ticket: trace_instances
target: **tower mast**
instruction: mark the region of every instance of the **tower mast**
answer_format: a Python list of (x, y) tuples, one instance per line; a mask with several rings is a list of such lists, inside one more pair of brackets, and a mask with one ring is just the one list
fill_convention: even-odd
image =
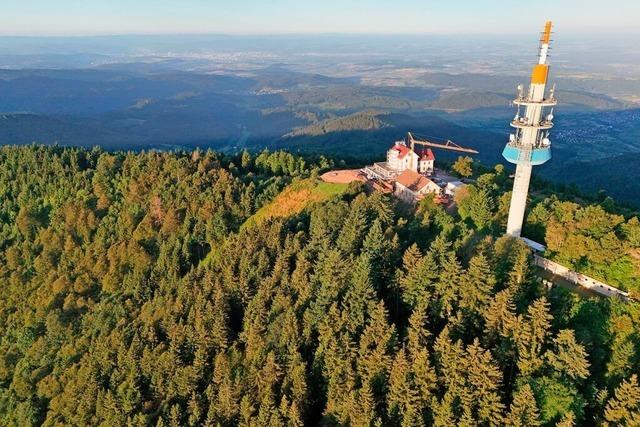
[[(522, 85), (518, 86), (518, 96), (513, 102), (518, 108), (518, 112), (510, 124), (516, 131), (510, 135), (509, 141), (503, 151), (503, 157), (508, 161), (517, 165), (516, 169), (506, 234), (516, 237), (520, 236), (522, 228), (527, 199), (532, 167), (545, 163), (551, 158), (551, 145), (548, 135), (548, 131), (553, 125), (553, 108), (556, 104), (553, 87), (547, 96), (546, 87), (549, 68), (547, 58), (551, 39), (552, 21), (547, 21), (540, 42), (538, 63), (533, 68), (529, 89), (526, 95)], [(521, 106), (525, 108), (524, 115), (520, 115)]]

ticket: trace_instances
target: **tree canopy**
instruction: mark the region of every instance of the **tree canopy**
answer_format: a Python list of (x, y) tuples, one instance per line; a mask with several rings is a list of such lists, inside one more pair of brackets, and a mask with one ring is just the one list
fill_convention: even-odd
[[(314, 171), (330, 166), (328, 161), (281, 153), (225, 155), (211, 152), (129, 153), (33, 146), (0, 148), (0, 419), (5, 425), (264, 426), (340, 425), (397, 426), (434, 425), (579, 425), (637, 423), (640, 309), (636, 303), (583, 298), (561, 288), (545, 289), (534, 276), (528, 249), (518, 241), (494, 233), (504, 219), (500, 202), (505, 188), (504, 170), (498, 169), (477, 180), (474, 191), (488, 193), (494, 201), (482, 215), (453, 216), (428, 201), (410, 213), (390, 198), (352, 185), (287, 216), (247, 224), (247, 220), (288, 186), (314, 179)], [(533, 223), (553, 228), (557, 222), (572, 227), (569, 232), (594, 242), (581, 254), (596, 264), (604, 261), (591, 251), (622, 246), (632, 258), (639, 223), (589, 207), (566, 208), (557, 200), (532, 211)]]

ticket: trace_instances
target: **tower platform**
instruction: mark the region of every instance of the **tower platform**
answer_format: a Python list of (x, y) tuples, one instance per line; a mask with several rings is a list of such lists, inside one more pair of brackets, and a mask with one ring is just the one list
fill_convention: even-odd
[(507, 144), (504, 149), (502, 154), (505, 159), (511, 163), (516, 164), (529, 164), (533, 166), (544, 164), (551, 159), (551, 147), (528, 147), (517, 145)]

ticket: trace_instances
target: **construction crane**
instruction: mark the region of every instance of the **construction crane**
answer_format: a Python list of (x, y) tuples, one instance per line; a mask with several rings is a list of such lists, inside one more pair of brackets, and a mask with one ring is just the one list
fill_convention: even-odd
[(448, 140), (444, 143), (438, 143), (434, 142), (424, 139), (421, 140), (415, 139), (411, 132), (408, 132), (407, 137), (407, 141), (413, 151), (415, 151), (414, 146), (416, 144), (434, 148), (467, 153), (474, 154), (478, 154), (478, 150), (463, 147), (457, 144), (450, 140)]

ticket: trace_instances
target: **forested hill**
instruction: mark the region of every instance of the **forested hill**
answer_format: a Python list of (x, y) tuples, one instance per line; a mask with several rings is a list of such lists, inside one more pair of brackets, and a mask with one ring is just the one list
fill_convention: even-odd
[[(340, 425), (364, 426), (455, 425), (637, 425), (640, 420), (640, 308), (634, 303), (582, 298), (557, 287), (548, 292), (535, 278), (526, 246), (498, 235), (505, 218), (508, 180), (501, 168), (485, 174), (459, 198), (460, 214), (453, 217), (427, 201), (414, 214), (380, 193), (367, 195), (360, 186), (313, 190), (317, 172), (331, 165), (325, 158), (305, 159), (281, 152), (225, 157), (211, 152), (175, 153), (114, 153), (67, 148), (2, 147), (0, 157), (0, 425), (265, 426)], [(553, 255), (603, 275), (612, 274), (633, 290), (636, 285), (640, 225), (636, 219), (615, 215), (598, 206), (585, 207), (549, 198), (533, 207), (528, 232), (546, 240)], [(287, 192), (318, 191), (324, 195), (280, 218), (264, 217), (273, 199), (281, 200)], [(610, 262), (610, 255), (624, 255), (623, 265)]]

